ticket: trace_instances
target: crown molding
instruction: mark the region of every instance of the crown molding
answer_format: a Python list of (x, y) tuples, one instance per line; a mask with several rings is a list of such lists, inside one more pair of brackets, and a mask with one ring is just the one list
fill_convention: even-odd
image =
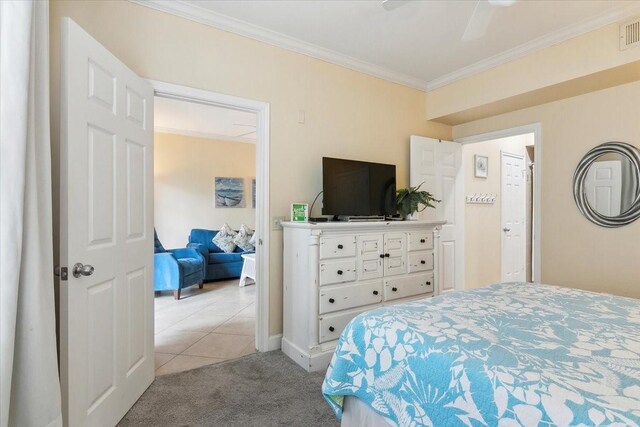
[(194, 137), (214, 140), (219, 141), (235, 142), (240, 143), (256, 144), (256, 139), (254, 139), (243, 137), (236, 137), (225, 135), (213, 133), (189, 130), (185, 129), (174, 128), (158, 126), (154, 126), (154, 133), (162, 133)]
[(208, 10), (195, 4), (179, 0), (170, 1), (160, 0), (129, 0), (130, 2), (168, 13), (222, 30), (237, 34), (305, 55), (373, 76), (388, 81), (423, 91), (427, 84), (426, 80), (419, 79), (400, 72), (395, 71), (330, 50), (259, 26)]
[(375, 77), (423, 91), (430, 91), (472, 76), (586, 33), (616, 22), (630, 18), (640, 13), (640, 2), (633, 3), (626, 7), (561, 29), (460, 69), (429, 81), (418, 78), (364, 61), (255, 25), (206, 9), (196, 4), (180, 0), (169, 1), (165, 0), (129, 0), (130, 2), (147, 7), (250, 38), (351, 69)]
[(425, 87), (426, 92), (451, 84), (456, 81), (464, 79), (544, 49), (597, 29), (632, 17), (640, 13), (640, 2), (615, 11), (577, 23), (515, 47), (506, 51), (457, 70), (428, 82)]

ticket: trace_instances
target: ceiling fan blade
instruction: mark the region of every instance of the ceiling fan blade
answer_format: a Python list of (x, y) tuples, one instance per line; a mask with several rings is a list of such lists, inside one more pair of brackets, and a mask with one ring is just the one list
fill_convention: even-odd
[(485, 0), (478, 0), (473, 13), (468, 23), (461, 40), (465, 42), (479, 39), (485, 34), (491, 22), (494, 12), (494, 8), (490, 2)]
[(411, 0), (383, 0), (382, 3), (383, 8), (387, 11), (391, 11), (396, 9), (408, 3)]

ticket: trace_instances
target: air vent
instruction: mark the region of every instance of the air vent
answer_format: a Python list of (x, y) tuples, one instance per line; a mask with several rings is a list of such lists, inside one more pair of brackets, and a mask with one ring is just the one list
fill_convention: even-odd
[(620, 25), (620, 50), (624, 50), (631, 47), (640, 45), (640, 17), (630, 20)]

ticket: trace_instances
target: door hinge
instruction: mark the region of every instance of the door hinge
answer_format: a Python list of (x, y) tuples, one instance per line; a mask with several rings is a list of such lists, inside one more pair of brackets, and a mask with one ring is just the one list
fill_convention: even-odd
[(68, 279), (68, 268), (66, 267), (55, 266), (54, 269), (54, 273), (55, 275), (60, 277), (60, 280), (65, 281), (69, 280)]

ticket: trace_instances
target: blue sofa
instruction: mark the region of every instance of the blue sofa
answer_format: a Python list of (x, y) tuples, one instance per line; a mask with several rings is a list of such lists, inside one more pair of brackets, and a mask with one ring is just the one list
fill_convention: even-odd
[(238, 247), (233, 253), (226, 253), (211, 241), (219, 230), (192, 229), (189, 238), (188, 248), (195, 249), (202, 255), (205, 260), (205, 268), (204, 281), (210, 281), (237, 278), (239, 278), (242, 270), (243, 264), (242, 254), (253, 253), (253, 251), (247, 252)]
[(182, 289), (197, 284), (202, 290), (204, 277), (204, 259), (198, 251), (191, 248), (183, 248), (166, 250), (159, 240), (154, 229), (154, 289), (156, 292), (170, 290), (174, 292), (174, 299), (179, 300)]

